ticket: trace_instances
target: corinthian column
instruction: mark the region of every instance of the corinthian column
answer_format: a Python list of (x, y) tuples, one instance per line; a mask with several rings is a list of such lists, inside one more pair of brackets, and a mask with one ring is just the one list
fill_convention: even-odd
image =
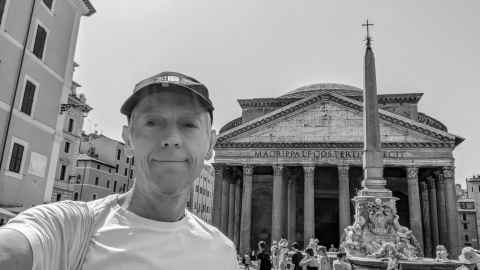
[(430, 207), (430, 213), (432, 233), (433, 247), (436, 247), (439, 243), (439, 239), (438, 218), (437, 204), (436, 193), (436, 189), (435, 182), (433, 177), (430, 176), (426, 178), (428, 186), (429, 191)]
[(233, 242), (234, 236), (234, 224), (235, 204), (235, 178), (231, 178), (229, 182), (229, 199), (228, 222), (227, 235)]
[(338, 185), (339, 191), (339, 224), (340, 236), (342, 236), (345, 227), (349, 226), (351, 224), (350, 215), (350, 205), (349, 182), (349, 165), (338, 166), (339, 183), (339, 187)]
[(314, 174), (315, 166), (304, 166), (304, 176), (305, 180), (304, 187), (304, 244), (306, 245), (310, 238), (314, 238), (315, 233), (314, 204)]
[(295, 180), (291, 175), (288, 181), (288, 196), (287, 194), (288, 200), (288, 240), (291, 244), (292, 243), (297, 240), (296, 237), (296, 189)]
[(241, 217), (240, 245), (240, 254), (244, 254), (250, 251), (251, 227), (251, 204), (253, 170), (253, 165), (245, 165), (243, 168), (243, 187)]
[(229, 193), (229, 179), (224, 178), (222, 182), (222, 197), (221, 202), (222, 200), (221, 213), (221, 231), (225, 234), (227, 234), (228, 228), (228, 219), (229, 201), (228, 197)]
[(410, 223), (411, 230), (421, 246), (423, 252), (423, 237), (422, 220), (421, 207), (419, 203), (420, 201), (420, 196), (418, 178), (418, 167), (406, 167), (407, 172), (408, 192)]
[(432, 239), (430, 221), (430, 205), (428, 195), (428, 191), (427, 184), (423, 181), (421, 182), (420, 183), (420, 188), (422, 200), (421, 203), (422, 207), (424, 232), (424, 253), (426, 257), (432, 257), (433, 253), (432, 252)]
[(458, 219), (458, 215), (456, 205), (455, 183), (454, 178), (454, 166), (447, 166), (443, 168), (443, 175), (445, 180), (446, 190), (446, 205), (448, 220), (447, 218), (448, 232), (448, 236), (451, 257), (453, 258), (459, 255), (459, 248), (458, 229), (457, 225)]
[(438, 209), (438, 213), (440, 244), (445, 245), (449, 249), (450, 249), (448, 241), (448, 231), (446, 211), (446, 196), (445, 194), (446, 190), (446, 186), (445, 181), (443, 175), (440, 171), (436, 171), (435, 173), (437, 180), (437, 197)]
[(233, 239), (236, 246), (238, 249), (239, 243), (240, 221), (241, 212), (240, 214), (241, 206), (241, 181), (242, 180), (238, 179), (235, 185), (235, 203), (234, 228), (234, 235)]
[(273, 165), (273, 185), (272, 220), (272, 241), (276, 241), (280, 240), (282, 227), (281, 224), (283, 219), (282, 215), (283, 211), (281, 198), (282, 199), (283, 188), (282, 175), (283, 165)]

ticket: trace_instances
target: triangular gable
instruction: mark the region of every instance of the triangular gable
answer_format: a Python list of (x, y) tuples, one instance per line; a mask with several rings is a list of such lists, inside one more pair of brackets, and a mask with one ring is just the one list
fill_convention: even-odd
[[(363, 141), (363, 119), (362, 111), (364, 106), (361, 102), (330, 92), (323, 92), (295, 102), (220, 134), (218, 139), (218, 143), (235, 142), (272, 142), (276, 141), (287, 142), (325, 141), (358, 142)], [(382, 138), (382, 142), (454, 142), (456, 137), (451, 134), (414, 121), (408, 118), (380, 109), (379, 112)], [(301, 128), (301, 132), (297, 131)]]

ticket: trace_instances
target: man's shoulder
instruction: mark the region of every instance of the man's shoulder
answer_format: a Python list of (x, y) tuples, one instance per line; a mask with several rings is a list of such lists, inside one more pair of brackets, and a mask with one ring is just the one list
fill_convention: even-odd
[(190, 212), (188, 212), (194, 222), (193, 223), (198, 227), (196, 228), (201, 230), (205, 233), (209, 235), (211, 240), (217, 242), (218, 244), (225, 245), (234, 249), (235, 249), (235, 247), (234, 243), (217, 228), (203, 220), (194, 214)]

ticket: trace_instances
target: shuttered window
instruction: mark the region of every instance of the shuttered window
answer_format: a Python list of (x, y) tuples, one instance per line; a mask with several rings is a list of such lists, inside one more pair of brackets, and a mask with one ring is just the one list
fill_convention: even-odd
[(40, 25), (38, 25), (35, 37), (35, 41), (33, 49), (33, 54), (37, 56), (39, 59), (43, 59), (44, 51), (47, 37), (47, 33), (45, 29)]
[(24, 146), (14, 142), (9, 166), (9, 171), (17, 173), (20, 173), (21, 165), (23, 157), (24, 150)]
[(69, 120), (68, 127), (68, 132), (72, 132), (73, 130), (74, 120), (70, 118)]
[(60, 180), (65, 180), (66, 167), (65, 165), (61, 165), (60, 174)]
[(23, 98), (22, 100), (21, 111), (22, 112), (28, 115), (31, 115), (35, 95), (36, 87), (32, 82), (27, 80), (25, 86)]

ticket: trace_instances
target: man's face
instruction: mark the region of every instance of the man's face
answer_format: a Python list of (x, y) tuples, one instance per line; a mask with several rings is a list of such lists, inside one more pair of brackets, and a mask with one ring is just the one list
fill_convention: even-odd
[(166, 90), (155, 93), (143, 98), (134, 108), (126, 134), (130, 138), (124, 138), (128, 143), (135, 157), (137, 178), (142, 177), (148, 189), (166, 195), (177, 195), (189, 189), (195, 179), (200, 175), (205, 159), (207, 159), (215, 141), (215, 132), (211, 128), (208, 112), (200, 105), (197, 99), (187, 92)]

